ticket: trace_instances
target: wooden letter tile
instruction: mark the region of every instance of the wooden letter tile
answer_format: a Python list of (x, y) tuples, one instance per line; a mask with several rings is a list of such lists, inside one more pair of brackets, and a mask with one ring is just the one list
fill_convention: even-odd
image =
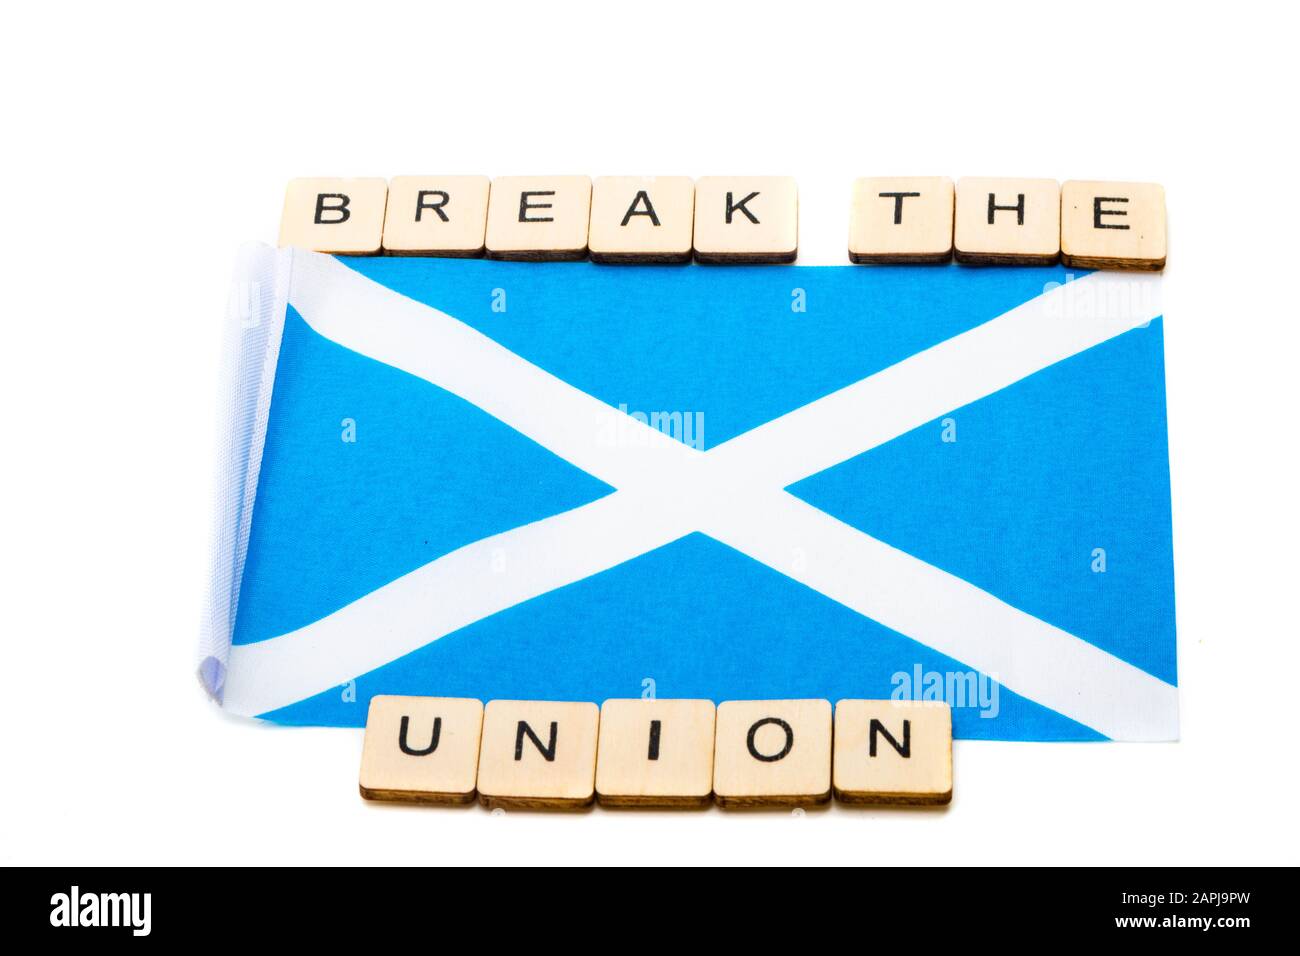
[(390, 182), (383, 237), (383, 249), (390, 254), (448, 257), (475, 257), (483, 255), (490, 181), (485, 176), (401, 176)]
[(587, 176), (541, 176), (537, 177), (500, 177), (492, 182), (488, 211), (486, 238), (487, 253), (490, 258), (539, 261), (584, 259), (587, 255), (592, 181)]
[(596, 784), (597, 797), (601, 805), (627, 807), (695, 807), (707, 805), (711, 800), (714, 750), (715, 706), (710, 700), (663, 700), (613, 699), (605, 701), (601, 709)]
[(1042, 179), (964, 178), (957, 183), (955, 210), (955, 253), (958, 262), (976, 264), (1050, 265), (1058, 260), (1060, 249), (1060, 190), (1057, 181)]
[(850, 260), (855, 263), (926, 263), (947, 261), (952, 257), (953, 233), (954, 186), (950, 179), (942, 177), (860, 178), (854, 183), (849, 245)]
[(938, 805), (950, 803), (953, 787), (951, 709), (943, 702), (840, 700), (835, 709), (834, 774), (835, 797), (842, 802), (854, 804)]
[(694, 184), (688, 177), (599, 177), (593, 185), (589, 246), (592, 260), (600, 263), (685, 262), (691, 258), (694, 208)]
[(1164, 268), (1167, 252), (1166, 212), (1163, 188), (1159, 184), (1143, 183), (1068, 181), (1062, 187), (1061, 210), (1061, 237), (1063, 258), (1066, 266), (1094, 269), (1120, 269), (1156, 271)]
[(694, 239), (695, 257), (701, 263), (788, 263), (796, 260), (798, 240), (798, 198), (795, 180), (789, 177), (705, 177), (696, 182)]
[(832, 710), (828, 700), (783, 700), (775, 701), (726, 701), (717, 707), (714, 789), (719, 806), (729, 807), (799, 806), (825, 802), (831, 795)]
[(594, 703), (494, 700), (486, 705), (479, 763), (478, 789), (483, 806), (519, 809), (578, 809), (593, 803), (600, 709)]
[(380, 251), (383, 232), (387, 191), (386, 180), (379, 178), (299, 178), (288, 184), (282, 216), (279, 243), (280, 247), (293, 246), (315, 251), (347, 255), (373, 255)]
[(360, 795), (369, 800), (446, 804), (467, 803), (474, 798), (483, 710), (482, 702), (473, 699), (396, 696), (375, 696), (370, 699), (359, 781)]

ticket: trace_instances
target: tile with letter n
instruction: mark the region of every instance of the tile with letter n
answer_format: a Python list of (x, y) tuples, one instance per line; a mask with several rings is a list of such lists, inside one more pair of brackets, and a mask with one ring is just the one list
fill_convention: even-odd
[(1164, 268), (1167, 255), (1166, 209), (1163, 186), (1152, 183), (1068, 181), (1062, 187), (1061, 210), (1061, 240), (1064, 265), (1077, 268), (1158, 271)]
[(479, 763), (478, 789), (481, 803), (488, 808), (525, 809), (580, 809), (593, 803), (600, 709), (594, 703), (494, 700), (486, 705)]
[(384, 252), (395, 255), (416, 255), (436, 257), (475, 257), (483, 255), (490, 184), (487, 176), (399, 176), (390, 182), (383, 238)]
[(798, 241), (798, 194), (795, 179), (788, 177), (768, 177), (722, 176), (702, 178), (696, 182), (695, 201), (694, 244), (696, 261), (707, 263), (790, 263), (796, 260)]
[(381, 250), (387, 194), (387, 182), (381, 178), (300, 178), (291, 181), (287, 187), (278, 243), (281, 247), (292, 246), (318, 252), (348, 255), (375, 255)]
[(488, 258), (532, 261), (579, 260), (587, 257), (591, 194), (591, 180), (585, 176), (536, 176), (532, 177), (499, 177), (491, 183), (486, 234)]
[(829, 700), (726, 701), (718, 705), (715, 748), (714, 789), (717, 804), (726, 808), (807, 806), (828, 801), (831, 794), (832, 709)]
[(951, 802), (953, 786), (951, 709), (945, 702), (876, 700), (840, 700), (835, 707), (834, 786), (836, 799), (848, 804), (941, 805)]
[(468, 803), (474, 799), (484, 705), (476, 699), (377, 695), (370, 699), (359, 781), (360, 795), (369, 800), (442, 804)]
[(929, 263), (946, 262), (952, 257), (953, 241), (954, 186), (947, 177), (875, 177), (855, 180), (852, 200), (849, 251), (850, 260), (855, 263)]
[(692, 253), (694, 198), (694, 182), (688, 177), (667, 176), (663, 177), (598, 177), (593, 184), (589, 246), (592, 260), (601, 263), (673, 263), (690, 261)]
[(711, 802), (714, 752), (715, 707), (711, 700), (672, 700), (612, 699), (604, 701), (601, 710), (596, 779), (597, 799), (603, 806), (677, 808), (708, 806)]
[(1048, 265), (1056, 263), (1060, 252), (1060, 190), (1057, 181), (1048, 179), (985, 178), (961, 178), (956, 187), (954, 243), (957, 262), (972, 264)]

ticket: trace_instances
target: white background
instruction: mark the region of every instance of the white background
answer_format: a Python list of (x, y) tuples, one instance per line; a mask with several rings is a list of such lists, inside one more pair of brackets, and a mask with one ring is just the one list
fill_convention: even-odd
[[(391, 5), (368, 2), (277, 4), (22, 6), (9, 10), (0, 65), (5, 99), (0, 214), (3, 249), (3, 470), (0, 861), (57, 864), (455, 862), (1249, 863), (1300, 862), (1294, 817), (1297, 548), (1296, 477), (1297, 249), (1294, 14), (1237, 2), (1216, 18), (1129, 3), (1058, 6), (793, 4)], [(1183, 741), (1169, 745), (1045, 745), (957, 742), (955, 803), (945, 812), (875, 812), (528, 815), (374, 807), (357, 798), (360, 731), (276, 728), (226, 717), (204, 699), (192, 674), (209, 527), (219, 327), (238, 243), (275, 240), (284, 185), (293, 176), (422, 173), (794, 174), (801, 190), (801, 262), (844, 262), (850, 180), (868, 174), (1014, 175), (1159, 181), (1167, 187), (1172, 239), (1165, 294)]]

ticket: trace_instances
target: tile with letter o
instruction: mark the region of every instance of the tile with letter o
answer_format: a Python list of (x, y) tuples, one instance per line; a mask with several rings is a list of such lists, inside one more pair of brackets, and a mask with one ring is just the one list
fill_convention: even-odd
[(383, 178), (300, 178), (291, 181), (287, 187), (281, 222), (279, 241), (280, 247), (293, 246), (319, 252), (346, 255), (375, 255), (381, 250), (388, 185)]
[(832, 710), (828, 700), (774, 700), (770, 701), (728, 701), (718, 704), (715, 747), (714, 790), (718, 805), (725, 807), (756, 807), (805, 806), (829, 801), (831, 788)]
[(707, 263), (788, 263), (796, 260), (798, 241), (798, 194), (795, 179), (788, 177), (722, 177), (704, 177), (696, 182), (694, 233), (695, 259)]
[(711, 700), (672, 700), (606, 699), (601, 709), (596, 781), (597, 799), (602, 805), (620, 807), (699, 807), (711, 804), (714, 749), (715, 707)]
[(961, 178), (956, 187), (954, 244), (957, 262), (971, 264), (1051, 265), (1058, 261), (1060, 250), (1060, 187), (1054, 179)]
[(835, 707), (834, 791), (838, 801), (854, 804), (939, 805), (950, 803), (953, 789), (951, 708), (945, 703), (883, 700), (840, 700)]
[(688, 177), (598, 177), (593, 184), (589, 246), (592, 260), (600, 263), (685, 262), (690, 260), (692, 253), (694, 202), (694, 182)]
[(1061, 241), (1064, 264), (1075, 268), (1157, 271), (1164, 268), (1167, 255), (1167, 232), (1164, 187), (1153, 183), (1068, 181), (1062, 186), (1061, 209)]
[(536, 261), (559, 261), (584, 259), (587, 254), (592, 180), (585, 176), (536, 176), (532, 177), (499, 177), (491, 183), (486, 236), (488, 258)]
[(954, 187), (952, 181), (945, 177), (875, 177), (855, 180), (852, 200), (849, 251), (850, 260), (855, 263), (931, 263), (948, 261), (952, 257), (953, 240)]
[(474, 699), (378, 695), (370, 699), (359, 781), (360, 794), (368, 800), (445, 804), (467, 803), (474, 799), (483, 712), (483, 703)]
[(388, 254), (440, 257), (478, 257), (484, 252), (490, 181), (486, 176), (399, 176), (390, 181), (383, 237), (383, 248)]
[(488, 808), (527, 809), (580, 809), (593, 803), (600, 709), (590, 702), (565, 702), (492, 700), (485, 709), (479, 764), (478, 788), (481, 803)]

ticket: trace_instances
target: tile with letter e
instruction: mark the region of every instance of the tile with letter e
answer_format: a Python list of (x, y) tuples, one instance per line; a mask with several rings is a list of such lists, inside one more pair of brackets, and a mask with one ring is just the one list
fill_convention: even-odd
[(694, 202), (694, 183), (689, 177), (598, 177), (593, 184), (589, 243), (590, 255), (594, 262), (609, 263), (665, 262), (671, 263), (689, 261), (692, 253)]
[(955, 218), (955, 255), (958, 262), (972, 264), (1050, 265), (1058, 261), (1060, 249), (1060, 190), (1057, 181), (1047, 179), (988, 178), (962, 178), (956, 185)]
[(468, 803), (474, 798), (483, 712), (483, 703), (474, 699), (378, 695), (370, 699), (359, 781), (361, 796), (370, 800), (444, 804)]
[(601, 707), (596, 787), (598, 801), (604, 806), (662, 808), (707, 806), (711, 801), (714, 752), (715, 706), (711, 700), (669, 700), (609, 699)]
[(600, 709), (594, 703), (492, 700), (485, 709), (479, 764), (478, 788), (481, 803), (488, 808), (527, 809), (580, 809), (593, 803)]
[(375, 255), (381, 250), (387, 194), (387, 182), (381, 178), (300, 178), (291, 181), (287, 187), (281, 222), (279, 241), (280, 247), (293, 246), (319, 252), (347, 255)]
[(540, 176), (536, 177), (500, 177), (492, 181), (488, 210), (486, 245), (488, 258), (538, 261), (580, 260), (587, 256), (592, 181), (587, 176)]
[(1163, 186), (1151, 183), (1068, 181), (1062, 186), (1061, 207), (1061, 238), (1063, 259), (1066, 266), (1094, 269), (1119, 269), (1157, 271), (1164, 268), (1167, 254), (1166, 212)]
[(443, 257), (478, 257), (484, 253), (485, 236), (490, 180), (484, 176), (400, 176), (390, 181), (383, 237), (383, 248), (389, 254)]
[(696, 261), (707, 263), (788, 263), (796, 260), (798, 240), (798, 194), (795, 179), (788, 177), (723, 177), (704, 177), (697, 181), (695, 196), (694, 245)]
[(775, 700), (771, 701), (728, 701), (718, 704), (715, 747), (714, 790), (718, 805), (725, 807), (757, 807), (804, 806), (828, 801), (831, 789), (832, 709), (828, 700)]
[(884, 700), (840, 700), (835, 707), (834, 790), (838, 801), (851, 804), (942, 805), (951, 802), (953, 785), (951, 708), (945, 703)]
[(954, 186), (947, 177), (876, 177), (855, 180), (852, 200), (849, 251), (850, 260), (855, 263), (922, 263), (945, 262), (952, 257), (953, 236)]

